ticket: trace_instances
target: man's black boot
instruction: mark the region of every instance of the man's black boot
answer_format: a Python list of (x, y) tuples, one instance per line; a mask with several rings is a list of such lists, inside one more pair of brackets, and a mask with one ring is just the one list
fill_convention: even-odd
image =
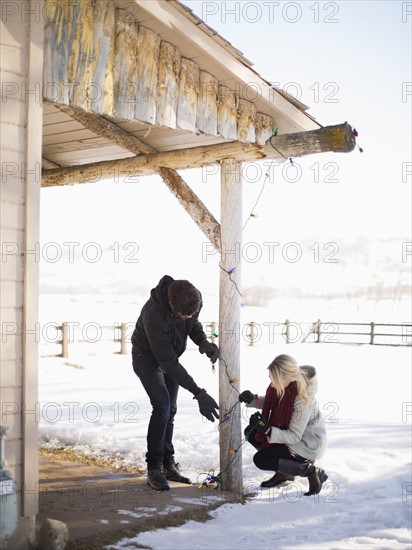
[(279, 486), (283, 486), (287, 481), (294, 481), (294, 476), (286, 474), (280, 472), (276, 472), (276, 474), (269, 479), (264, 481), (261, 483), (261, 487), (266, 488), (270, 488)]
[(167, 480), (187, 484), (191, 484), (191, 483), (190, 479), (180, 474), (180, 466), (177, 462), (176, 464), (170, 465), (169, 466), (164, 468), (164, 474)]
[(147, 476), (147, 482), (154, 490), (161, 491), (166, 491), (170, 488), (166, 478), (161, 469), (148, 469)]

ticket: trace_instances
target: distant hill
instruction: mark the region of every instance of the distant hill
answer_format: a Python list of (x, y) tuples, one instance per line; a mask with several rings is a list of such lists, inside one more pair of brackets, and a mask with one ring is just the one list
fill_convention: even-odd
[[(252, 305), (260, 305), (277, 296), (290, 297), (325, 297), (329, 298), (362, 297), (375, 300), (386, 299), (405, 299), (411, 296), (412, 243), (406, 239), (379, 239), (373, 240), (361, 238), (348, 242), (338, 239), (304, 239), (297, 242), (270, 246), (266, 243), (243, 243), (242, 290), (245, 303)], [(46, 254), (42, 254), (40, 265), (40, 293), (101, 294), (131, 294), (144, 297), (162, 275), (168, 273), (175, 277), (187, 278), (213, 293), (218, 291), (219, 271), (217, 254), (206, 263), (196, 256), (182, 257), (177, 250), (175, 264), (162, 265), (162, 259), (160, 254), (156, 264), (143, 255), (130, 258), (137, 261), (125, 261), (126, 257), (115, 257), (116, 252), (112, 246), (100, 251), (102, 255), (97, 262), (89, 252), (87, 257), (80, 247), (70, 257), (69, 250), (61, 250), (62, 254), (58, 261), (50, 261)]]

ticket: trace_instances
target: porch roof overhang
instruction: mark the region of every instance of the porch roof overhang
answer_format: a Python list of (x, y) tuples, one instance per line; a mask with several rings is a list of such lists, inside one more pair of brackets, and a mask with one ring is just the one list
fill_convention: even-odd
[[(283, 161), (289, 158), (328, 151), (349, 152), (356, 146), (354, 132), (347, 123), (323, 128), (305, 112), (305, 106), (274, 89), (252, 69), (251, 63), (226, 41), (202, 22), (177, 0), (79, 0), (75, 4), (63, 0), (45, 0), (48, 15), (45, 30), (43, 161), (42, 187), (102, 180), (118, 175), (145, 175), (158, 173), (217, 251), (234, 250), (242, 240), (242, 189), (241, 162), (264, 158)], [(233, 449), (242, 449), (239, 415), (232, 414), (219, 428), (222, 489), (232, 491), (242, 488), (241, 450), (232, 458)], [(216, 163), (221, 164), (221, 219), (220, 224), (176, 170)], [(232, 262), (231, 254), (221, 254), (220, 301), (219, 321), (226, 327), (240, 326), (240, 255)], [(239, 391), (233, 392), (234, 383), (240, 380), (240, 346), (234, 330), (219, 343), (220, 359), (225, 358), (225, 368), (219, 368), (220, 410), (233, 410), (238, 400)], [(96, 90), (102, 94), (94, 97)]]
[[(140, 140), (154, 152), (161, 153), (237, 142), (238, 151), (256, 151), (243, 160), (268, 156), (257, 150), (266, 146), (276, 127), (280, 138), (284, 135), (316, 130), (322, 127), (306, 111), (306, 106), (275, 88), (254, 71), (251, 63), (236, 49), (177, 0), (117, 0), (115, 11), (110, 0), (100, 0), (98, 17), (89, 15), (95, 4), (88, 0), (80, 0), (78, 12), (70, 11), (69, 3), (46, 0), (48, 17), (46, 21), (43, 128), (43, 167), (45, 179), (49, 169), (133, 158), (137, 154), (97, 132), (61, 108), (66, 106), (80, 109), (92, 115), (98, 115)], [(271, 152), (281, 160), (291, 155), (288, 151), (279, 149), (280, 153)], [(133, 106), (126, 100), (131, 93), (135, 101)], [(204, 160), (213, 162), (213, 152)], [(82, 9), (90, 18), (81, 17)]]

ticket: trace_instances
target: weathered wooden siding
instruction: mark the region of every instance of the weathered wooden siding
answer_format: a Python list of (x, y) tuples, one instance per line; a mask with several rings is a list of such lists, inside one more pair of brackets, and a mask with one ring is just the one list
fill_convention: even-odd
[(119, 4), (114, 6), (112, 0), (79, 0), (74, 3), (52, 0), (46, 0), (46, 12), (44, 94), (46, 99), (56, 102), (76, 106), (89, 111), (124, 120), (137, 121), (154, 125), (248, 142), (255, 142), (269, 131), (271, 136), (275, 125), (272, 118), (266, 114), (264, 130), (259, 126), (255, 105), (251, 102), (241, 99), (237, 93), (219, 82), (214, 75), (201, 69), (196, 62), (182, 57), (178, 48), (138, 21)]
[(216, 135), (218, 126), (217, 120), (218, 108), (218, 80), (212, 75), (204, 71), (200, 71), (199, 91), (197, 105), (197, 116), (196, 125), (198, 130), (207, 134)]
[(219, 87), (218, 110), (218, 132), (223, 137), (229, 139), (237, 139), (238, 133), (237, 119), (238, 115), (237, 111), (239, 99), (235, 92), (234, 92), (226, 86), (222, 85)]
[(238, 115), (238, 140), (246, 142), (255, 142), (256, 138), (256, 109), (254, 104), (245, 100), (241, 99), (239, 100)]
[(199, 66), (194, 62), (184, 58), (182, 58), (179, 82), (179, 87), (177, 113), (177, 127), (184, 130), (188, 130), (192, 132), (196, 132), (196, 123), (197, 101), (199, 90)]
[(256, 118), (256, 142), (260, 145), (265, 145), (269, 139), (273, 136), (274, 132), (273, 127), (273, 119), (269, 116), (262, 113), (257, 113)]
[(179, 86), (179, 79), (181, 67), (181, 57), (178, 49), (172, 44), (161, 41), (160, 47), (158, 89), (157, 103), (156, 124), (172, 128), (176, 128), (177, 110)]
[[(137, 65), (136, 78), (133, 73), (127, 78), (131, 82), (136, 79), (137, 87), (135, 101), (135, 119), (144, 122), (155, 124), (156, 116), (157, 94), (158, 72), (160, 44), (160, 37), (150, 30), (142, 26), (138, 28), (137, 50), (139, 55)], [(126, 86), (124, 82), (121, 86)]]
[[(34, 409), (38, 394), (37, 375), (37, 342), (34, 334), (26, 339), (22, 337), (24, 325), (34, 329), (37, 318), (38, 286), (38, 258), (30, 254), (23, 263), (24, 242), (29, 248), (39, 241), (38, 227), (41, 150), (41, 89), (43, 62), (43, 20), (35, 17), (32, 2), (23, 0), (16, 11), (7, 14), (0, 24), (0, 33), (2, 68), (1, 77), (3, 93), (0, 131), (1, 163), (1, 248), (0, 257), (1, 295), (0, 310), (1, 324), (0, 353), (1, 357), (0, 384), (1, 408), (3, 413), (1, 423), (9, 428), (5, 446), (6, 464), (19, 488), (19, 524), (17, 530), (10, 540), (8, 547), (18, 549), (27, 547), (33, 516), (37, 513), (36, 490), (38, 478), (37, 457), (37, 421), (34, 415), (24, 415), (24, 402), (29, 410)], [(40, 12), (43, 6), (41, 1), (36, 4)], [(33, 494), (25, 494), (24, 487)]]
[[(109, 67), (108, 74), (113, 74), (112, 81), (114, 93), (110, 93), (110, 88), (106, 91), (107, 103), (113, 103), (115, 107), (106, 113), (120, 118), (131, 119), (135, 119), (135, 111), (137, 99), (138, 84), (135, 78), (129, 78), (129, 75), (133, 75), (137, 66), (138, 56), (137, 26), (136, 22), (127, 17), (122, 10), (118, 10), (117, 24), (115, 33), (113, 33), (116, 38), (113, 58), (114, 60), (113, 65)], [(104, 81), (102, 84), (104, 90)]]

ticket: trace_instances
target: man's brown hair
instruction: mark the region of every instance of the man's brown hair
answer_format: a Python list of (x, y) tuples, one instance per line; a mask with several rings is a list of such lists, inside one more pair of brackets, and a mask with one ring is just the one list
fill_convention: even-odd
[(201, 294), (195, 286), (186, 280), (175, 280), (170, 285), (168, 291), (168, 298), (174, 313), (184, 315), (192, 315), (198, 311), (199, 311), (201, 304)]

